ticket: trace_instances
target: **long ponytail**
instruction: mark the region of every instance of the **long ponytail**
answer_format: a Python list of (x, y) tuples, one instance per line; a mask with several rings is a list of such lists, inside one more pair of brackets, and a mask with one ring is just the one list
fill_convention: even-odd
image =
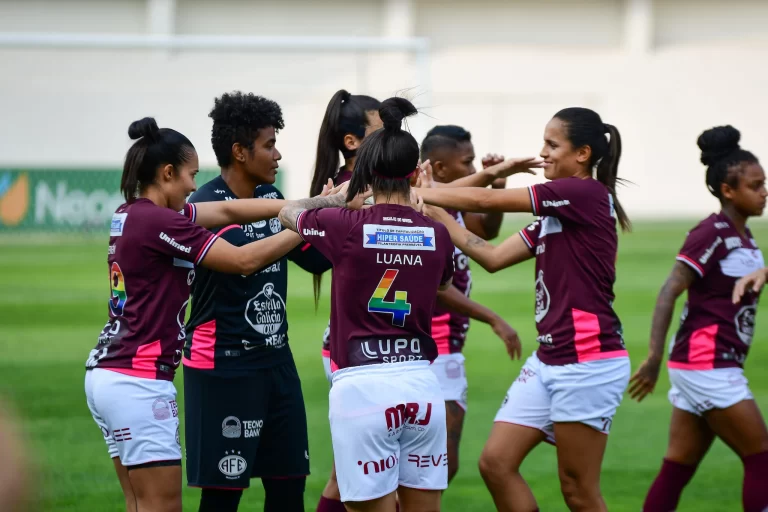
[[(613, 125), (603, 123), (599, 115), (590, 109), (579, 107), (571, 107), (559, 111), (554, 117), (561, 120), (567, 127), (567, 138), (574, 148), (589, 146), (591, 150), (591, 159), (589, 164), (592, 169), (596, 166), (595, 178), (606, 186), (612, 196), (614, 209), (622, 231), (631, 231), (631, 223), (617, 196), (616, 185), (624, 181), (618, 177), (618, 166), (620, 161), (622, 148), (620, 135), (618, 129)], [(605, 139), (608, 134), (609, 140)]]

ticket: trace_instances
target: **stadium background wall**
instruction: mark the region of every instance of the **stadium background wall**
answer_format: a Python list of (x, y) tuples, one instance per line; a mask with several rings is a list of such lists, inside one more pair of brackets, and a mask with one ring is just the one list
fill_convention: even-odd
[[(45, 232), (104, 232), (114, 211), (124, 200), (119, 190), (121, 174), (118, 169), (0, 169), (0, 233), (28, 232), (32, 231)], [(196, 180), (198, 187), (206, 183), (219, 174), (218, 170), (208, 169), (199, 171)], [(275, 186), (280, 187), (280, 174)]]

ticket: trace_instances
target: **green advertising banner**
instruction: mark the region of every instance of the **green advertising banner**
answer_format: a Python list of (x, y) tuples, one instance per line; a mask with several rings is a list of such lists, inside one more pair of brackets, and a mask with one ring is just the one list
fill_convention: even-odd
[[(91, 232), (108, 228), (112, 213), (124, 200), (119, 191), (121, 170), (23, 169), (0, 169), (0, 233), (44, 231), (53, 232)], [(198, 172), (196, 179), (198, 187), (218, 176), (219, 170), (207, 170)], [(280, 186), (279, 174), (276, 186)]]

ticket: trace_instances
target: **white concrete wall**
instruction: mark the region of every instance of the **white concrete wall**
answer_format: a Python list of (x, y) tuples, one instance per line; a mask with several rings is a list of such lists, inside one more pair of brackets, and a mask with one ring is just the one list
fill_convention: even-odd
[[(766, 91), (768, 84), (768, 3), (758, 0), (658, 0), (643, 12), (644, 0), (477, 0), (469, 4), (456, 0), (283, 0), (279, 2), (234, 0), (176, 0), (175, 32), (185, 34), (284, 35), (422, 35), (431, 39), (430, 96), (425, 96), (414, 55), (367, 52), (318, 53), (273, 51), (245, 52), (116, 50), (0, 49), (0, 166), (119, 166), (128, 144), (127, 127), (132, 120), (148, 114), (188, 135), (197, 146), (204, 166), (216, 165), (209, 143), (210, 120), (206, 117), (215, 96), (232, 89), (252, 91), (273, 98), (282, 104), (287, 125), (278, 140), (285, 159), (287, 194), (298, 197), (308, 189), (318, 127), (328, 99), (339, 87), (384, 98), (409, 87), (426, 114), (413, 127), (418, 138), (435, 123), (458, 123), (472, 131), (478, 153), (493, 151), (510, 155), (537, 154), (545, 122), (560, 108), (581, 104), (595, 109), (622, 132), (625, 150), (620, 174), (635, 183), (620, 192), (628, 211), (635, 217), (663, 215), (696, 216), (717, 207), (704, 186), (704, 169), (699, 163), (695, 139), (704, 128), (729, 122), (743, 131), (743, 145), (767, 159), (764, 141), (768, 139)], [(0, 31), (147, 33), (150, 25), (146, 0), (0, 0)], [(647, 12), (648, 34), (636, 14)], [(527, 178), (514, 178), (512, 184), (528, 183)]]

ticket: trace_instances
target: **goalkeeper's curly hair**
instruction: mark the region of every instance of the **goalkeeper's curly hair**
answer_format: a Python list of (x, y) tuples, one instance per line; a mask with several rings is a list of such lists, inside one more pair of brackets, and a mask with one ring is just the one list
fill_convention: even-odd
[(239, 91), (229, 92), (214, 100), (214, 106), (209, 115), (213, 122), (211, 137), (212, 146), (219, 166), (223, 168), (231, 166), (232, 160), (232, 145), (238, 143), (245, 148), (252, 149), (254, 141), (258, 137), (260, 129), (272, 127), (277, 131), (285, 127), (280, 106), (275, 102), (264, 97)]

